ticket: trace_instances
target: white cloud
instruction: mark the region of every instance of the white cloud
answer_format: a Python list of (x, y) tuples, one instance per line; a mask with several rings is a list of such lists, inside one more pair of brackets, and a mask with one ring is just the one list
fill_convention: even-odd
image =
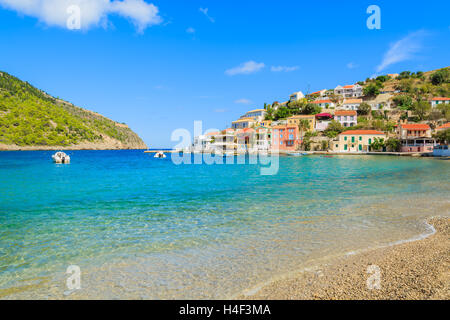
[(239, 99), (233, 102), (237, 103), (235, 104), (251, 104), (252, 102), (252, 101), (248, 99), (242, 98), (243, 99)]
[(210, 16), (209, 15), (209, 9), (207, 8), (200, 8), (199, 11), (203, 13), (210, 21), (210, 22), (214, 23), (215, 21), (215, 19)]
[(155, 5), (148, 3), (143, 0), (125, 0), (121, 1), (115, 0), (0, 0), (0, 5), (8, 9), (14, 10), (21, 14), (38, 18), (42, 22), (49, 26), (67, 27), (67, 21), (72, 14), (67, 11), (70, 6), (77, 6), (80, 8), (81, 22), (81, 29), (87, 30), (92, 27), (100, 25), (107, 25), (109, 15), (114, 14), (129, 19), (135, 26), (138, 32), (143, 32), (147, 27), (162, 23), (162, 19), (159, 15), (159, 9)]
[(354, 69), (358, 67), (358, 65), (352, 62), (350, 62), (347, 64), (347, 68), (350, 69)]
[(292, 67), (286, 66), (272, 66), (271, 69), (272, 72), (290, 72), (298, 70), (300, 68), (297, 66), (290, 66)]
[(423, 38), (427, 35), (425, 31), (419, 30), (408, 35), (392, 44), (391, 43), (390, 49), (386, 52), (382, 61), (376, 68), (377, 72), (381, 72), (382, 71), (391, 65), (404, 61), (414, 59), (414, 54), (422, 49), (422, 44)]
[(190, 34), (194, 34), (196, 31), (194, 28), (190, 27), (188, 28), (187, 28), (186, 32)]
[(230, 76), (232, 76), (240, 74), (249, 74), (257, 72), (261, 70), (265, 67), (265, 63), (258, 63), (254, 61), (248, 61), (236, 67), (226, 70), (225, 73)]

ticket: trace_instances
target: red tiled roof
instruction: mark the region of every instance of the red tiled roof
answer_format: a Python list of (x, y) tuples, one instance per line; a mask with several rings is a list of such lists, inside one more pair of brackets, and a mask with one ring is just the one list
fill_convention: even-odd
[(437, 128), (438, 129), (445, 129), (450, 128), (450, 123), (447, 123)]
[(335, 113), (336, 116), (353, 116), (357, 115), (357, 111), (355, 110), (337, 110)]
[(429, 125), (425, 124), (402, 124), (401, 127), (402, 129), (413, 130), (427, 130), (431, 129)]
[(332, 103), (332, 101), (328, 99), (324, 99), (326, 100), (319, 100), (311, 102), (314, 104), (327, 103)]
[(450, 101), (450, 98), (444, 97), (435, 97), (430, 100), (434, 101)]
[(208, 136), (220, 135), (222, 133), (220, 132), (211, 132), (206, 134)]
[(364, 101), (361, 99), (347, 99), (345, 100), (344, 100), (343, 104), (354, 104), (361, 103)]
[(354, 87), (354, 85), (347, 85), (342, 88), (346, 89), (350, 89)]
[(385, 135), (385, 133), (380, 131), (374, 130), (349, 130), (344, 132), (343, 131), (342, 135)]

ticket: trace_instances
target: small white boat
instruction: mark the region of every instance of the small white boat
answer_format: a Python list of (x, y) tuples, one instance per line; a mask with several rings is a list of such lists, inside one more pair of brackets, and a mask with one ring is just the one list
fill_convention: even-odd
[(154, 157), (155, 158), (163, 159), (167, 157), (166, 156), (163, 152), (157, 152)]
[(58, 164), (70, 164), (70, 156), (63, 152), (58, 152), (53, 155), (52, 156), (53, 161)]
[(291, 152), (287, 153), (288, 156), (292, 156), (297, 157), (305, 156), (307, 155), (306, 153), (298, 152)]

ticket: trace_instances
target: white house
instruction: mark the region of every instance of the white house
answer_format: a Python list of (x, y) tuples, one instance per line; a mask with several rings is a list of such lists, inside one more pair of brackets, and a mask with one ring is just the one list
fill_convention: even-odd
[(337, 86), (334, 91), (336, 95), (340, 95), (344, 97), (345, 98), (358, 98), (362, 96), (363, 96), (363, 87), (358, 84), (354, 84), (356, 85)]
[(337, 106), (331, 100), (327, 99), (323, 99), (321, 100), (317, 100), (312, 102), (312, 103), (317, 105), (323, 109), (333, 109)]
[(339, 110), (358, 110), (362, 102), (362, 99), (346, 99), (341, 106), (338, 107)]
[(434, 108), (440, 104), (446, 104), (450, 103), (450, 98), (444, 97), (435, 97), (430, 100), (433, 109)]
[(357, 124), (357, 111), (355, 110), (337, 110), (334, 116), (334, 120), (335, 120), (342, 124), (343, 127), (349, 127), (356, 126)]
[(301, 100), (301, 99), (305, 98), (304, 94), (300, 91), (298, 92), (296, 92), (290, 95), (289, 102), (292, 102)]

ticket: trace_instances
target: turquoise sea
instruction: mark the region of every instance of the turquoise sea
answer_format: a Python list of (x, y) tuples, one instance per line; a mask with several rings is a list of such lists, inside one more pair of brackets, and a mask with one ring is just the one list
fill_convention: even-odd
[[(45, 152), (0, 152), (0, 299), (34, 298), (43, 299), (76, 299), (93, 298), (106, 299), (229, 298), (285, 273), (313, 264), (319, 260), (416, 237), (431, 232), (424, 219), (431, 216), (450, 214), (450, 162), (431, 158), (404, 158), (381, 156), (281, 157), (277, 175), (265, 176), (260, 174), (260, 164), (222, 165), (176, 165), (169, 159), (157, 159), (140, 151), (69, 151), (73, 162), (69, 165), (52, 164), (51, 151)], [(81, 290), (70, 292), (66, 286), (66, 268), (75, 264), (81, 268)]]

